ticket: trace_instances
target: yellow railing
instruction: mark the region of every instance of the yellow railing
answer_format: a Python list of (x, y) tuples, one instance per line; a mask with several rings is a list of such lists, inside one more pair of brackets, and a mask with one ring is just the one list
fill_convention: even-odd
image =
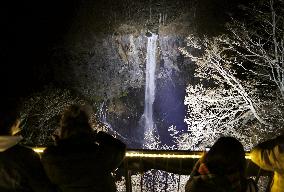
[[(145, 172), (152, 169), (161, 170), (171, 173), (182, 175), (189, 175), (199, 158), (205, 153), (201, 151), (184, 151), (177, 150), (173, 151), (169, 150), (155, 150), (133, 149), (128, 149), (126, 152), (125, 158), (120, 168), (122, 168), (126, 174), (125, 173), (126, 183), (126, 192), (132, 192), (132, 184), (131, 175), (138, 172), (143, 174)], [(260, 175), (267, 176), (271, 178), (271, 173), (263, 171), (257, 166), (251, 162), (250, 153), (248, 152), (246, 153), (247, 167), (247, 176), (256, 176), (256, 181), (258, 181)], [(33, 147), (32, 149), (38, 153), (42, 153), (45, 149), (45, 147)], [(143, 178), (141, 175), (141, 183), (143, 183)], [(142, 192), (142, 186), (141, 189)]]
[[(182, 151), (181, 153), (177, 151), (160, 151), (158, 154), (156, 149), (155, 151), (152, 150), (127, 150), (126, 155), (126, 157), (147, 158), (168, 158), (183, 159), (185, 158), (198, 159), (202, 156), (203, 152), (189, 152), (191, 151), (186, 152)], [(33, 150), (38, 153), (42, 153), (44, 151), (45, 147), (34, 147)], [(250, 158), (250, 154), (248, 151), (246, 154), (246, 159), (252, 159)]]

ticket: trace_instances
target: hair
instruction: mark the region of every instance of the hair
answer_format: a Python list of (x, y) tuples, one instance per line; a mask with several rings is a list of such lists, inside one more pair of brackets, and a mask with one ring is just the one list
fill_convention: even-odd
[(19, 113), (19, 106), (17, 100), (13, 98), (8, 98), (10, 99), (2, 99), (0, 102), (0, 135), (11, 135), (11, 129), (13, 125), (20, 116)]
[(75, 104), (70, 106), (63, 112), (60, 123), (60, 131), (59, 135), (60, 139), (64, 139), (68, 138), (72, 136), (79, 135), (85, 133), (90, 134), (88, 133), (92, 133), (93, 129), (91, 127), (89, 123), (89, 118), (87, 113), (83, 108), (83, 106)]
[(206, 155), (204, 161), (211, 173), (219, 175), (226, 175), (238, 172), (240, 173), (240, 175), (244, 176), (245, 172), (246, 163), (245, 156), (245, 152), (243, 146), (236, 138), (230, 137), (222, 137), (217, 140), (209, 151)]

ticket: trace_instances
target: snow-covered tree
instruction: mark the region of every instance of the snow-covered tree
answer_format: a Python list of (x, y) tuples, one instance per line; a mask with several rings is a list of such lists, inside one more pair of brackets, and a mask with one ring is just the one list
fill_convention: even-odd
[(193, 139), (192, 147), (197, 148), (197, 143), (200, 151), (200, 146), (204, 147), (212, 145), (220, 135), (227, 136), (235, 136), (243, 141), (243, 143), (248, 143), (247, 148), (251, 147), (247, 139), (254, 135), (247, 129), (249, 128), (245, 125), (252, 120), (254, 116), (249, 105), (237, 91), (233, 89), (226, 89), (225, 87), (221, 86), (214, 88), (204, 88), (201, 83), (195, 86), (188, 86), (186, 91), (187, 95), (184, 102), (188, 107), (188, 115), (185, 120), (188, 125), (189, 136)]
[(231, 41), (226, 42), (226, 46), (228, 46), (242, 62), (238, 62), (239, 66), (253, 74), (268, 81), (273, 85), (277, 86), (278, 90), (284, 99), (284, 7), (284, 2), (280, 0), (267, 0), (252, 7), (244, 7), (245, 10), (250, 13), (251, 21), (249, 22), (240, 22), (234, 21), (227, 26), (231, 36)]
[(42, 91), (34, 93), (28, 97), (23, 100), (22, 108), (21, 112), (24, 124), (23, 125), (22, 135), (24, 136), (24, 142), (26, 145), (37, 146), (44, 146), (52, 142), (51, 136), (53, 132), (59, 125), (60, 116), (63, 110), (68, 106), (75, 103), (79, 104), (79, 103), (83, 104), (84, 100), (75, 95), (69, 90), (65, 89), (61, 89), (48, 86)]
[(232, 67), (235, 61), (230, 57), (226, 57), (227, 51), (226, 47), (222, 47), (224, 41), (227, 41), (227, 37), (224, 35), (211, 39), (205, 39), (202, 41), (193, 36), (188, 36), (188, 46), (200, 50), (202, 54), (195, 56), (185, 49), (180, 50), (188, 57), (197, 63), (196, 75), (200, 80), (199, 84), (195, 85), (188, 85), (186, 92), (187, 92), (184, 104), (188, 106), (188, 114), (185, 120), (188, 125), (188, 132), (183, 134), (183, 140), (191, 141), (188, 144), (191, 148), (200, 150), (212, 145), (220, 135), (234, 136), (242, 140), (246, 148), (251, 148), (251, 143), (246, 140), (253, 135), (246, 126), (247, 123), (252, 121), (255, 117), (260, 123), (267, 124), (258, 114), (258, 104), (255, 97), (255, 90), (253, 86), (253, 82), (247, 82), (236, 77), (236, 71)]
[[(234, 20), (228, 25), (229, 34), (224, 34), (216, 37), (200, 39), (193, 35), (189, 35), (187, 41), (187, 47), (179, 49), (183, 54), (193, 60), (197, 64), (196, 75), (200, 80), (197, 85), (188, 85), (185, 103), (188, 107), (188, 114), (185, 120), (188, 125), (188, 132), (184, 133), (178, 138), (179, 142), (183, 142), (194, 149), (202, 148), (213, 143), (220, 135), (229, 135), (234, 136), (242, 140), (247, 150), (259, 140), (268, 136), (269, 133), (275, 132), (284, 121), (283, 116), (283, 61), (284, 55), (283, 48), (283, 20), (282, 16), (277, 14), (275, 9), (275, 2), (270, 0), (268, 9), (263, 5), (264, 9), (260, 11), (259, 7), (254, 9), (259, 11), (255, 17), (251, 18), (255, 23), (251, 24)], [(276, 85), (277, 89), (270, 88), (272, 84)], [(272, 17), (267, 17), (269, 12)], [(254, 139), (248, 139), (251, 135)], [(277, 11), (283, 11), (283, 9), (278, 9)]]

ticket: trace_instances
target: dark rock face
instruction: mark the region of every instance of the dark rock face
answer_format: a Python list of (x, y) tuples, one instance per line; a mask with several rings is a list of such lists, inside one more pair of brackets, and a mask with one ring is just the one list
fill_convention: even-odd
[[(95, 41), (100, 43), (92, 45), (92, 55), (85, 55), (81, 52), (72, 52), (74, 58), (79, 58), (79, 60), (71, 60), (67, 68), (62, 68), (57, 71), (56, 76), (59, 80), (62, 79), (65, 84), (71, 87), (93, 103), (106, 103), (108, 108), (107, 115), (107, 119), (117, 132), (127, 139), (132, 138), (133, 141), (137, 140), (137, 135), (141, 135), (140, 130), (136, 130), (139, 126), (139, 120), (143, 113), (144, 99), (145, 70), (147, 38), (142, 32), (138, 35), (132, 34), (127, 34), (112, 36), (106, 36), (103, 38), (94, 37)], [(179, 51), (178, 48), (184, 45), (184, 37), (172, 35), (160, 35), (157, 48), (156, 89), (156, 96), (157, 100), (154, 105), (159, 107), (161, 99), (164, 105), (168, 102), (165, 93), (169, 95), (171, 91), (178, 91), (183, 90), (188, 82), (193, 79), (193, 64), (184, 58)], [(155, 115), (160, 127), (167, 130), (169, 123), (164, 120), (165, 116), (170, 117), (172, 111), (164, 111), (162, 116), (160, 111), (156, 110)], [(179, 107), (183, 107), (183, 98), (184, 94), (178, 93), (179, 98), (173, 98), (171, 102), (178, 102)], [(81, 55), (86, 57), (83, 64)], [(185, 117), (185, 111), (182, 112), (181, 117)], [(169, 85), (173, 86), (170, 89)]]
[(136, 88), (141, 88), (144, 84), (144, 72), (146, 56), (147, 37), (146, 34), (150, 31), (160, 35), (159, 44), (157, 50), (158, 56), (157, 60), (161, 59), (162, 69), (157, 76), (165, 78), (170, 74), (172, 70), (179, 70), (175, 58), (179, 54), (178, 47), (183, 44), (184, 38), (189, 32), (193, 30), (192, 19), (193, 11), (190, 15), (188, 10), (193, 10), (194, 1), (190, 1), (180, 0), (175, 2), (162, 0), (145, 2), (146, 1), (132, 1), (126, 0), (115, 2), (107, 0), (108, 1), (82, 1), (75, 15), (68, 31), (64, 36), (62, 42), (55, 45), (52, 56), (51, 62), (54, 67), (54, 74), (56, 82), (79, 91), (83, 95), (87, 97), (92, 101), (97, 101), (119, 97), (125, 93), (129, 87)]
[[(145, 71), (147, 44), (147, 33), (152, 32), (158, 34), (159, 38), (157, 45), (156, 92), (156, 100), (154, 104), (154, 118), (161, 133), (167, 137), (166, 131), (169, 126), (177, 121), (172, 119), (170, 108), (177, 108), (181, 109), (179, 120), (183, 123), (185, 112), (183, 105), (184, 92), (179, 90), (177, 95), (169, 93), (178, 89), (184, 90), (185, 85), (193, 78), (193, 65), (182, 56), (178, 48), (185, 45), (185, 36), (193, 29), (192, 20), (188, 11), (193, 8), (193, 2), (180, 0), (175, 2), (165, 1), (134, 2), (125, 0), (127, 4), (111, 2), (97, 3), (87, 2), (82, 4), (70, 30), (65, 36), (62, 44), (55, 46), (52, 58), (52, 63), (55, 67), (54, 73), (55, 81), (62, 86), (71, 88), (99, 107), (104, 102), (107, 121), (122, 138), (127, 138), (129, 145), (138, 146), (136, 142), (143, 133), (139, 127), (139, 122), (144, 111), (144, 99)], [(169, 99), (171, 103), (169, 107), (165, 106)], [(173, 107), (177, 101), (179, 107)], [(163, 108), (163, 113), (158, 109)]]

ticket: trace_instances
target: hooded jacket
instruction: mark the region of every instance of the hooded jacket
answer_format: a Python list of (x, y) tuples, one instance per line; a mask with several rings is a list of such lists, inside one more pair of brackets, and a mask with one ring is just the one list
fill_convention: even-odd
[(0, 191), (3, 192), (50, 192), (55, 191), (51, 183), (45, 173), (39, 157), (32, 149), (23, 146), (17, 143), (21, 142), (22, 137), (18, 136), (0, 136)]
[(210, 171), (207, 167), (205, 163), (202, 163), (202, 159), (198, 161), (194, 167), (192, 172), (190, 178), (186, 184), (185, 188), (185, 192), (213, 192), (211, 191), (218, 192), (257, 192), (258, 190), (255, 182), (251, 179), (242, 178), (238, 172), (230, 174), (231, 175), (218, 175), (210, 173)]
[[(235, 190), (232, 186), (232, 185), (226, 176), (219, 176), (212, 174), (209, 174), (205, 175), (201, 175), (192, 177), (187, 183), (185, 192), (231, 192), (235, 192), (238, 190)], [(245, 186), (247, 186), (244, 192), (256, 192), (257, 188), (253, 180), (249, 179), (243, 181)]]
[(96, 139), (87, 134), (83, 134), (64, 139), (58, 141), (57, 145), (48, 147), (44, 152), (42, 156), (42, 161), (48, 176), (52, 182), (58, 185), (63, 192), (112, 192), (116, 191), (115, 181), (111, 173), (113, 170), (119, 166), (123, 159), (125, 154), (125, 146), (122, 142), (103, 132), (98, 132)]
[(251, 156), (251, 160), (260, 167), (265, 170), (272, 171), (274, 172), (273, 180), (271, 188), (271, 192), (284, 192), (284, 135), (283, 135), (273, 139), (269, 140), (258, 145), (254, 148), (252, 149), (250, 154)]

